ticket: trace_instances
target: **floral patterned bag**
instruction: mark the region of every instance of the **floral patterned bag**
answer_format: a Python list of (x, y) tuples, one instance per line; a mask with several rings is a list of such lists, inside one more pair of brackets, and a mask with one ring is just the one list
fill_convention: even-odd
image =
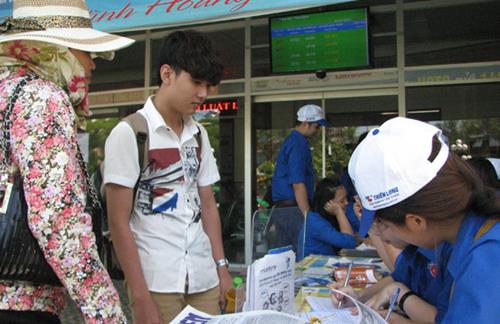
[[(27, 207), (22, 184), (22, 178), (18, 172), (12, 172), (9, 161), (10, 115), (22, 87), (34, 77), (25, 77), (16, 87), (7, 104), (2, 125), (3, 138), (1, 147), (4, 158), (0, 165), (0, 280), (28, 281), (37, 284), (61, 285), (60, 281), (44, 257), (43, 253), (28, 227), (27, 218)], [(93, 228), (99, 250), (102, 240), (101, 220), (102, 210), (93, 187), (90, 183), (85, 164), (79, 150), (78, 157), (81, 166), (85, 173), (87, 181), (87, 202), (86, 211), (92, 216)]]

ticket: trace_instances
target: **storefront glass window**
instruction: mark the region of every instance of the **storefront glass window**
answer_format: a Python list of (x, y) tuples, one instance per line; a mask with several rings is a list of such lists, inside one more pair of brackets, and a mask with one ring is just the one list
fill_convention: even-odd
[[(326, 129), (325, 152), (325, 175), (338, 177), (347, 163), (360, 135), (388, 119), (397, 115), (397, 96), (374, 96), (367, 97), (329, 99), (325, 100), (326, 112), (326, 118), (331, 122), (333, 127)], [(261, 103), (254, 104), (255, 156), (255, 182), (257, 207), (266, 207), (261, 201), (265, 195), (271, 180), (277, 155), (284, 140), (295, 126), (296, 112), (302, 105), (311, 103), (321, 105), (321, 100), (293, 101)], [(317, 134), (310, 142), (315, 170), (318, 181), (322, 176), (322, 164), (323, 156), (321, 135)]]
[(271, 71), (270, 62), (270, 58), (269, 47), (261, 47), (252, 49), (252, 77), (256, 77), (269, 76)]
[(444, 133), (448, 138), (450, 144), (455, 144), (458, 139), (468, 146), (467, 154), (476, 157), (487, 157), (500, 158), (500, 113), (498, 106), (500, 99), (500, 83), (486, 84), (454, 85), (445, 86), (425, 87), (407, 88), (407, 105), (410, 110), (435, 112), (418, 118), (432, 123), (443, 129)]
[(93, 74), (90, 86), (90, 92), (133, 88), (140, 88), (144, 86), (145, 52), (145, 41), (136, 41), (133, 45), (123, 50), (116, 51), (114, 59), (112, 61), (108, 61), (101, 59), (95, 59), (96, 68)]
[(496, 61), (500, 56), (500, 20), (498, 16), (500, 5), (499, 1), (485, 1), (474, 3), (425, 8), (418, 10), (405, 11), (405, 42), (406, 64), (408, 66), (446, 64), (471, 62)]
[(213, 188), (216, 196), (222, 225), (222, 233), (226, 257), (233, 263), (244, 263), (244, 176), (243, 171), (244, 159), (243, 155), (244, 143), (244, 98), (238, 98), (208, 99), (204, 105), (203, 110), (196, 113), (195, 117), (207, 130), (217, 163), (221, 179)]

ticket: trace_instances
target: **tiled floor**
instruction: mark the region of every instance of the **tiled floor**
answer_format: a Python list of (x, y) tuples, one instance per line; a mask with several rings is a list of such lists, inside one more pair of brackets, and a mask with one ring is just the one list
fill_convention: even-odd
[[(63, 312), (61, 320), (62, 324), (85, 324), (79, 311), (71, 300), (68, 300), (66, 309)], [(115, 286), (119, 293), (122, 303), (123, 309), (126, 315), (130, 322), (131, 317), (130, 312), (128, 305), (128, 300), (126, 292), (123, 285), (123, 281), (114, 281)]]

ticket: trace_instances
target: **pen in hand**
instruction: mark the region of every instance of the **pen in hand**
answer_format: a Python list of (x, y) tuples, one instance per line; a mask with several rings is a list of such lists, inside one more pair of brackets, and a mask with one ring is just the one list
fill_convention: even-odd
[[(348, 267), (344, 284), (343, 286), (344, 288), (347, 287), (349, 280), (352, 269), (353, 263), (351, 262)], [(337, 309), (338, 308), (341, 308), (342, 304), (342, 300), (339, 300)]]
[(385, 321), (388, 321), (392, 312), (394, 308), (400, 292), (400, 288), (396, 288), (396, 289), (390, 301), (390, 302), (387, 314), (385, 318)]

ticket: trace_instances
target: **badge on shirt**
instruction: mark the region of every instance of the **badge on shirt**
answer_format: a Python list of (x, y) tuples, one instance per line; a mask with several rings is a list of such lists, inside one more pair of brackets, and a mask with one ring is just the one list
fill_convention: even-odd
[(436, 278), (438, 276), (439, 272), (439, 266), (435, 263), (432, 262), (428, 263), (427, 267), (429, 271), (433, 278)]

